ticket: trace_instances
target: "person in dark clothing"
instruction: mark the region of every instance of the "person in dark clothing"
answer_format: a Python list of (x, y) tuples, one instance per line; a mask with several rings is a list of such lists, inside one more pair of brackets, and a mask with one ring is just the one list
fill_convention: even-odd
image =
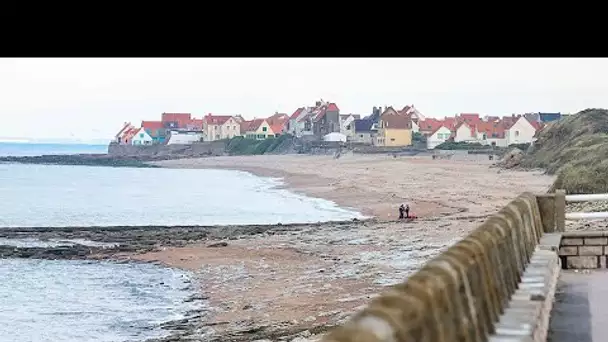
[(411, 217), (409, 215), (410, 207), (409, 209), (409, 204), (407, 204), (404, 209), (405, 213), (405, 217), (407, 218)]
[(404, 213), (406, 209), (405, 208), (403, 204), (401, 204), (399, 208), (399, 219), (403, 219), (405, 218)]

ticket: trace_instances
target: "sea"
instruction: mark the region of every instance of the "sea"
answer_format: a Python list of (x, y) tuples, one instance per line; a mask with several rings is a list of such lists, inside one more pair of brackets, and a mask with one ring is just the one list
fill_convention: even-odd
[[(214, 225), (313, 222), (362, 218), (356, 211), (338, 207), (334, 202), (293, 193), (280, 187), (282, 180), (258, 177), (244, 172), (225, 170), (211, 170), (69, 166), (0, 163), (0, 197), (4, 203), (0, 207), (0, 227), (128, 226), (133, 225)], [(141, 341), (166, 334), (160, 327), (160, 323), (181, 317), (196, 304), (183, 301), (194, 293), (190, 285), (195, 274), (151, 264), (123, 264), (110, 262), (9, 259), (0, 259), (0, 342), (53, 341)], [(106, 153), (107, 145), (0, 143), (0, 156), (28, 156), (50, 154)], [(42, 242), (1, 240), (0, 244), (33, 245)]]

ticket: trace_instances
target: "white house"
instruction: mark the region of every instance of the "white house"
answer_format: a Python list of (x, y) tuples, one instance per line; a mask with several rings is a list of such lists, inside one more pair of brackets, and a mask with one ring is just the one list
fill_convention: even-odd
[(537, 130), (532, 124), (529, 120), (522, 116), (510, 127), (505, 131), (506, 145), (528, 143), (532, 143), (534, 139), (533, 138)]
[(305, 135), (312, 135), (312, 110), (311, 108), (299, 108), (292, 115), (289, 120), (288, 128), (288, 132), (295, 136), (299, 138)]
[(478, 142), (478, 139), (475, 127), (470, 125), (465, 122), (462, 122), (455, 126), (455, 131), (454, 142), (467, 142), (469, 143)]
[(433, 149), (437, 146), (443, 143), (449, 139), (452, 133), (447, 127), (443, 126), (442, 126), (436, 130), (431, 134), (427, 137), (427, 149)]
[(153, 141), (152, 137), (147, 133), (143, 127), (138, 129), (131, 139), (131, 144), (134, 145), (152, 145)]
[(175, 130), (170, 132), (168, 142), (167, 140), (167, 145), (186, 144), (191, 144), (196, 142), (200, 142), (203, 138), (203, 131), (179, 131)]
[(346, 136), (348, 140), (352, 140), (353, 139), (355, 130), (354, 123), (355, 120), (360, 119), (360, 115), (348, 114), (344, 115), (340, 115), (340, 133), (341, 133)]

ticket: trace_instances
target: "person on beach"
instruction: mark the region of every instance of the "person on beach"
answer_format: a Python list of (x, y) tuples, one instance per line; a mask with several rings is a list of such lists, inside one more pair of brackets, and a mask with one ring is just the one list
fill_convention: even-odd
[(405, 213), (405, 217), (408, 218), (410, 218), (409, 214), (410, 208), (409, 209), (409, 204), (407, 204), (404, 209)]
[(404, 216), (405, 208), (403, 204), (402, 203), (399, 207), (399, 219), (403, 219), (405, 218)]

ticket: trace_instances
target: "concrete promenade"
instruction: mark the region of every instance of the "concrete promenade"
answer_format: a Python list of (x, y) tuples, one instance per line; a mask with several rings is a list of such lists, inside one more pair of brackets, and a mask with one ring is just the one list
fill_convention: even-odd
[(608, 302), (608, 269), (600, 270), (585, 271), (562, 270), (559, 281), (551, 317), (548, 342), (599, 342), (608, 341), (608, 312), (605, 307)]

